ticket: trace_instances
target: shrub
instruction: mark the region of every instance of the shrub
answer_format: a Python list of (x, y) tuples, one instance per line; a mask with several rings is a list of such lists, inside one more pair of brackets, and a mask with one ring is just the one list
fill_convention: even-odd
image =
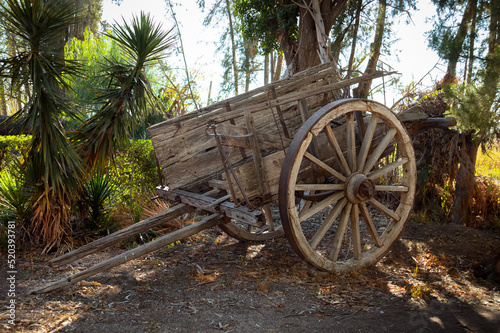
[(14, 136), (0, 136), (0, 170), (9, 170), (13, 166), (13, 162), (18, 159), (27, 148), (31, 140), (31, 136), (27, 135), (16, 135)]

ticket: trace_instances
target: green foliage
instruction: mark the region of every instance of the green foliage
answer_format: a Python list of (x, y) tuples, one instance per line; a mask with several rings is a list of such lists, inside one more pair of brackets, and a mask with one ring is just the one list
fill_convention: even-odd
[(15, 136), (0, 136), (0, 170), (10, 170), (10, 168), (14, 166), (14, 161), (18, 160), (22, 153), (27, 150), (31, 141), (31, 136), (25, 135), (17, 135)]
[(27, 217), (30, 210), (29, 199), (29, 195), (30, 193), (23, 189), (20, 179), (16, 179), (13, 175), (5, 170), (0, 171), (0, 221), (5, 224), (9, 221), (16, 221), (20, 222)]
[[(79, 206), (71, 211), (83, 218), (87, 218), (90, 223), (85, 223), (83, 227), (89, 232), (96, 233), (106, 232), (112, 228), (110, 217), (118, 206), (129, 207), (132, 201), (131, 214), (135, 222), (139, 221), (145, 198), (149, 198), (154, 194), (154, 189), (159, 183), (154, 150), (150, 140), (130, 140), (124, 148), (117, 151), (114, 162), (109, 161), (105, 172), (95, 172), (84, 182), (83, 191), (79, 191), (75, 201)], [(20, 166), (18, 161), (22, 159), (21, 152), (24, 147), (28, 145), (31, 138), (27, 136), (12, 136), (4, 137), (0, 136), (0, 156), (9, 156), (1, 162), (2, 170), (0, 174), (0, 219), (4, 224), (10, 219), (21, 221), (23, 217), (28, 217), (32, 203), (33, 190), (37, 186), (32, 182), (37, 172), (28, 165)]]
[(277, 2), (273, 0), (235, 0), (232, 7), (236, 16), (240, 22), (238, 28), (246, 39), (251, 40), (258, 40), (263, 54), (268, 54), (274, 51), (280, 51), (280, 40), (283, 38), (296, 42), (298, 35), (298, 26), (299, 8), (295, 1), (287, 0)]
[[(71, 84), (73, 97), (77, 101), (88, 102), (96, 98), (98, 88), (105, 88), (103, 78), (101, 75), (102, 70), (105, 65), (105, 59), (115, 59), (121, 62), (125, 61), (125, 55), (121, 53), (116, 43), (110, 38), (105, 35), (99, 36), (95, 34), (87, 27), (83, 33), (84, 40), (73, 38), (66, 43), (65, 50), (65, 55), (66, 59), (82, 64), (82, 75), (72, 77), (68, 83)], [(89, 103), (88, 109), (96, 106)]]
[[(133, 141), (129, 141), (127, 146), (117, 151), (114, 161), (114, 166), (110, 164), (107, 170), (112, 176), (124, 201), (129, 199), (131, 195), (140, 194), (151, 193), (159, 183), (157, 172), (154, 150), (150, 140), (137, 140)], [(130, 182), (131, 178), (134, 180), (133, 189), (130, 191)]]
[(451, 115), (457, 119), (457, 129), (461, 132), (466, 132), (473, 130), (479, 139), (486, 138), (490, 139), (496, 136), (500, 128), (500, 103), (496, 102), (492, 103), (490, 98), (484, 91), (484, 87), (477, 88), (472, 85), (455, 84), (443, 86), (443, 89), (445, 98), (451, 105), (450, 111)]
[(488, 150), (480, 151), (478, 154), (476, 162), (476, 174), (479, 176), (495, 180), (500, 181), (500, 148), (497, 141), (496, 145), (491, 145)]

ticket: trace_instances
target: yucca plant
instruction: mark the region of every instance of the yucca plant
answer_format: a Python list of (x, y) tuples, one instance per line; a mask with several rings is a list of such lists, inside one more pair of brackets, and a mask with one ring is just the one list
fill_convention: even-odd
[(132, 136), (134, 123), (145, 113), (148, 104), (155, 105), (155, 97), (145, 72), (146, 66), (164, 57), (164, 53), (176, 40), (171, 30), (163, 31), (161, 25), (155, 24), (149, 15), (142, 12), (138, 16), (134, 16), (130, 24), (124, 21), (122, 26), (115, 25), (112, 32), (106, 35), (114, 40), (127, 57), (128, 61), (121, 62), (116, 59), (108, 59), (106, 68), (102, 77), (107, 88), (100, 91), (92, 104), (102, 105), (98, 111), (81, 126), (79, 135), (75, 138), (78, 140), (80, 152), (87, 164), (93, 167), (104, 167), (117, 148), (128, 144), (128, 139)]
[(114, 179), (107, 173), (100, 171), (94, 171), (91, 177), (87, 179), (83, 186), (83, 192), (81, 196), (82, 209), (88, 216), (89, 223), (86, 228), (93, 233), (109, 233), (113, 227), (110, 223), (111, 221), (111, 213), (118, 203), (116, 196), (117, 187), (114, 183)]
[(66, 137), (60, 121), (63, 116), (77, 117), (71, 101), (64, 96), (69, 87), (65, 81), (64, 76), (78, 73), (78, 65), (64, 60), (64, 37), (70, 24), (74, 23), (75, 17), (72, 2), (52, 0), (5, 0), (1, 5), (0, 15), (8, 30), (19, 40), (20, 50), (15, 56), (0, 61), (2, 75), (12, 79), (12, 87), (21, 87), (28, 88), (28, 100), (9, 120), (21, 122), (23, 130), (32, 131), (32, 139), (28, 148), (24, 155), (23, 168), (28, 169), (37, 188), (32, 199), (34, 205), (30, 228), (30, 232), (43, 242), (47, 251), (60, 242), (67, 231), (69, 216), (69, 203), (83, 171), (82, 161)]

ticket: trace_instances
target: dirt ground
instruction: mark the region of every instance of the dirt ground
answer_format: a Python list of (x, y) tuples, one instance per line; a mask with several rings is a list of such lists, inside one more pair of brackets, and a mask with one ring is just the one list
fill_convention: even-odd
[(81, 260), (57, 272), (47, 266), (48, 257), (30, 254), (19, 254), (16, 263), (17, 270), (15, 326), (8, 324), (8, 300), (5, 296), (8, 288), (6, 257), (1, 257), (0, 332), (15, 332), (262, 332), (500, 332), (500, 286), (491, 281), (475, 279), (472, 266), (500, 248), (500, 238), (485, 232), (454, 225), (427, 225), (410, 222), (400, 240), (386, 257), (374, 267), (354, 273), (337, 275), (325, 274), (309, 267), (299, 259), (285, 239), (278, 239), (261, 244), (243, 243), (233, 240), (217, 229), (207, 231), (177, 245), (163, 249), (139, 260), (134, 260), (62, 291), (38, 295), (28, 295), (29, 291), (126, 250), (117, 248)]

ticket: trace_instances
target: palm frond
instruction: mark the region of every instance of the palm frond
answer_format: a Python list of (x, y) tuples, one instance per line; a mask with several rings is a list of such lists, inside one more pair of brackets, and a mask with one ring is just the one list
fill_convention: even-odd
[(123, 50), (131, 56), (138, 68), (142, 68), (145, 63), (157, 60), (163, 58), (163, 53), (175, 43), (177, 37), (172, 34), (173, 28), (167, 31), (162, 30), (161, 24), (154, 23), (150, 15), (141, 11), (139, 16), (133, 16), (131, 25), (124, 21), (122, 25), (116, 25), (112, 34), (107, 35), (117, 42)]

